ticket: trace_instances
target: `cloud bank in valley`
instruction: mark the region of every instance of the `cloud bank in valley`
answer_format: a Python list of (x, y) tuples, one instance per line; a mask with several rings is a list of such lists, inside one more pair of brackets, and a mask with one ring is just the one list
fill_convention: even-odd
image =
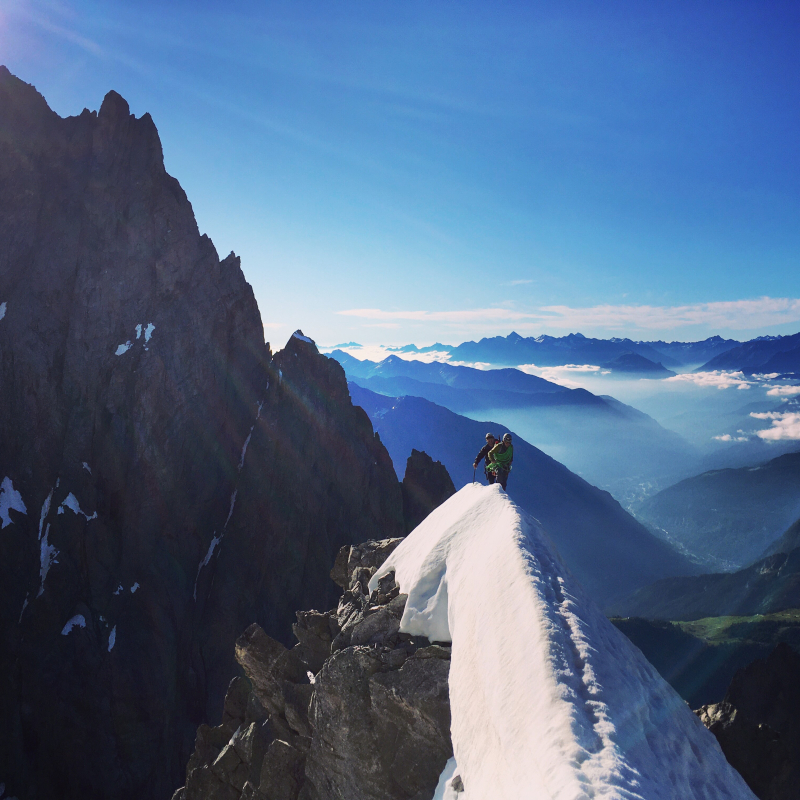
[(676, 383), (691, 384), (701, 387), (712, 387), (722, 390), (735, 387), (740, 390), (750, 389), (756, 382), (747, 380), (742, 372), (717, 370), (705, 372), (683, 373), (664, 379), (664, 383)]
[(757, 435), (762, 439), (770, 441), (793, 440), (800, 440), (800, 412), (753, 412), (749, 415), (755, 419), (771, 421), (771, 427), (757, 432)]

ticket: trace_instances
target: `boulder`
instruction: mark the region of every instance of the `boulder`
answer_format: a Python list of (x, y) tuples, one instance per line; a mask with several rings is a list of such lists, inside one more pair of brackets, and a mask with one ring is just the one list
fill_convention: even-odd
[[(227, 718), (237, 720), (245, 707), (245, 721), (234, 731), (225, 726), (213, 729), (201, 725), (180, 800), (202, 800), (235, 795), (250, 800), (429, 800), (451, 752), (448, 682), (451, 648), (398, 632), (406, 600), (390, 577), (370, 597), (363, 593), (357, 580), (353, 591), (344, 592), (338, 608), (327, 613), (299, 611), (294, 629), (299, 642), (291, 651), (267, 635), (258, 625), (251, 625), (237, 641), (236, 655), (248, 678), (231, 681), (225, 705)], [(366, 570), (372, 575), (379, 564), (376, 553), (388, 554), (397, 543), (392, 540), (346, 549), (349, 577)], [(315, 675), (304, 671), (311, 653), (323, 659)], [(247, 723), (252, 708), (265, 710), (266, 721)], [(248, 685), (252, 687), (245, 703), (240, 695)]]

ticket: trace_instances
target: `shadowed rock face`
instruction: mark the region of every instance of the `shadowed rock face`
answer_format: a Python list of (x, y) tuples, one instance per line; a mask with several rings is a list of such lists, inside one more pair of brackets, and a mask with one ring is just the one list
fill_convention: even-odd
[(382, 579), (379, 588), (369, 594), (367, 585), (371, 577), (402, 540), (392, 539), (341, 548), (331, 575), (345, 591), (336, 608), (328, 612), (300, 611), (293, 629), (298, 642), (290, 651), (266, 634), (258, 625), (251, 625), (236, 642), (236, 656), (248, 678), (233, 678), (225, 699), (222, 724), (214, 728), (198, 727), (195, 749), (187, 765), (186, 785), (174, 793), (175, 800), (430, 800), (446, 762), (452, 754), (448, 681), (451, 649), (398, 631), (406, 600), (391, 574)]
[(413, 449), (407, 461), (405, 474), (402, 483), (403, 504), (407, 533), (415, 528), (435, 509), (455, 493), (454, 484), (443, 464), (438, 461), (434, 462), (426, 452)]
[(176, 180), (165, 173), (157, 130), (148, 114), (136, 120), (121, 97), (111, 91), (99, 111), (61, 120), (36, 91), (0, 67), (0, 448), (0, 773), (8, 793), (25, 798), (167, 798), (180, 782), (198, 723), (216, 717), (231, 673), (235, 635), (255, 619), (274, 638), (287, 641), (295, 608), (328, 607), (337, 593), (327, 571), (342, 544), (403, 534), (401, 491), (388, 456), (363, 410), (352, 406), (342, 368), (319, 355), (310, 339), (295, 337), (274, 358), (265, 343), (257, 303), (234, 254), (220, 261), (211, 241), (197, 230), (190, 203)]
[(696, 713), (717, 738), (728, 761), (737, 769), (753, 791), (762, 800), (794, 800), (798, 795), (800, 775), (800, 686), (797, 681), (800, 670), (800, 655), (785, 643), (780, 643), (766, 660), (758, 660), (736, 673), (723, 702), (702, 707)]

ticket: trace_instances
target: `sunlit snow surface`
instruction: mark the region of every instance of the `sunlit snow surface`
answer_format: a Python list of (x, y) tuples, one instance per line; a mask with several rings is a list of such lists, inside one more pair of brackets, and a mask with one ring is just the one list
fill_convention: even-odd
[(739, 775), (727, 763), (715, 739), (636, 648), (602, 614), (560, 562), (537, 521), (509, 500), (498, 486), (468, 485), (447, 501), (414, 530), (373, 577), (371, 588), (392, 569), (408, 600), (399, 630), (453, 643), (449, 683), (454, 754), (465, 789), (458, 800), (487, 800), (494, 798), (577, 800), (584, 798), (663, 800), (755, 798)]

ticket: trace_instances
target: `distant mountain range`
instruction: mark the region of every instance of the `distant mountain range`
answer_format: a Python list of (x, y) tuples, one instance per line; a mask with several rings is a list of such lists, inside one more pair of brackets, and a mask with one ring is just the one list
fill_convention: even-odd
[(438, 362), (430, 363), (390, 356), (381, 362), (360, 361), (341, 351), (335, 351), (329, 355), (342, 363), (349, 380), (382, 395), (420, 397), (472, 418), (485, 415), (517, 428), (525, 437), (594, 484), (614, 492), (618, 499), (625, 499), (631, 487), (647, 481), (665, 486), (698, 471), (695, 451), (680, 436), (662, 427), (649, 416), (609, 396), (597, 396), (583, 389), (570, 389), (513, 368), (484, 370)]
[(645, 500), (637, 510), (637, 517), (667, 533), (696, 556), (742, 566), (750, 563), (764, 553), (800, 514), (800, 451), (782, 455), (765, 463), (745, 468), (713, 470), (682, 481)]
[(559, 338), (545, 335), (537, 337), (523, 337), (513, 331), (506, 337), (491, 337), (454, 346), (439, 343), (423, 348), (410, 345), (394, 348), (395, 352), (411, 354), (439, 351), (449, 353), (451, 360), (472, 363), (485, 363), (504, 366), (518, 366), (524, 364), (535, 364), (539, 366), (560, 366), (568, 364), (604, 364), (627, 354), (634, 353), (656, 364), (661, 363), (668, 367), (701, 364), (730, 349), (739, 346), (740, 342), (715, 336), (700, 342), (637, 342), (626, 338), (596, 339), (575, 332)]
[[(611, 495), (588, 483), (560, 463), (515, 434), (514, 439), (515, 457), (508, 488), (510, 496), (540, 520), (568, 565), (598, 603), (606, 605), (661, 577), (696, 573), (697, 568), (631, 517)], [(353, 402), (366, 410), (399, 472), (404, 468), (406, 458), (413, 448), (422, 450), (445, 465), (457, 488), (473, 480), (473, 462), (488, 430), (500, 436), (508, 429), (496, 423), (469, 419), (424, 399), (416, 397), (391, 398), (366, 390), (352, 381), (349, 385)], [(475, 479), (484, 480), (480, 468)]]
[[(562, 337), (547, 336), (523, 337), (514, 331), (505, 337), (498, 336), (454, 345), (438, 343), (420, 349), (412, 344), (387, 349), (402, 354), (448, 353), (451, 362), (482, 363), (498, 366), (516, 366), (534, 364), (541, 367), (574, 364), (608, 365), (623, 357), (638, 356), (664, 368), (695, 366), (697, 371), (729, 370), (742, 371), (748, 374), (761, 373), (800, 374), (800, 333), (788, 336), (764, 336), (745, 342), (715, 336), (696, 342), (633, 341), (627, 338), (595, 339), (575, 332)], [(350, 342), (336, 347), (361, 347), (356, 343)], [(629, 368), (628, 372), (646, 372)]]
[(732, 370), (741, 371), (747, 374), (770, 373), (791, 374), (800, 374), (800, 332), (791, 336), (771, 337), (761, 337), (729, 349), (717, 355), (699, 368), (704, 371), (717, 370)]

